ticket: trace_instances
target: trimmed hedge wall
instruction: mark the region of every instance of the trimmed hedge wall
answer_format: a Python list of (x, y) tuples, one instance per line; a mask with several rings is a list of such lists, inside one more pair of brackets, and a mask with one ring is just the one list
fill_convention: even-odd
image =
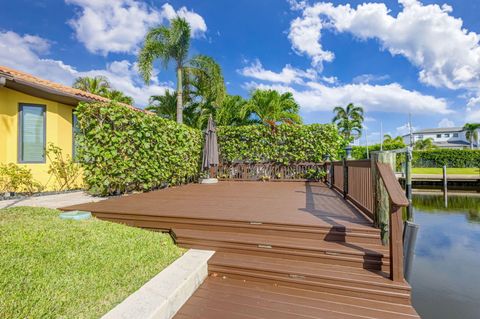
[(249, 162), (274, 162), (284, 164), (299, 162), (322, 162), (326, 154), (330, 155), (332, 159), (338, 158), (341, 150), (346, 144), (344, 140), (339, 134), (335, 126), (330, 124), (293, 125), (283, 124), (276, 127), (274, 131), (269, 127), (263, 125), (233, 126), (218, 127), (217, 131), (220, 155), (222, 160), (229, 163), (242, 161)]
[[(366, 146), (353, 146), (352, 149), (352, 157), (355, 159), (366, 159), (367, 155)], [(383, 150), (393, 150), (405, 148), (407, 146), (402, 142), (393, 142), (389, 143), (384, 143), (383, 146)], [(375, 151), (379, 151), (381, 146), (380, 144), (373, 144), (368, 147), (369, 151), (370, 152)]]
[(413, 151), (413, 159), (412, 163), (413, 167), (441, 167), (445, 164), (448, 167), (462, 168), (463, 167), (467, 168), (470, 167), (476, 168), (480, 167), (480, 150), (460, 149), (432, 149), (434, 150), (422, 151)]
[(132, 191), (145, 191), (155, 189), (168, 184), (178, 184), (186, 182), (198, 176), (200, 167), (200, 159), (203, 139), (200, 131), (162, 118), (133, 110), (112, 101), (111, 103), (80, 103), (76, 111), (80, 132), (77, 137), (78, 149), (77, 160), (82, 163), (85, 184), (90, 192), (97, 195), (104, 195), (117, 194)]

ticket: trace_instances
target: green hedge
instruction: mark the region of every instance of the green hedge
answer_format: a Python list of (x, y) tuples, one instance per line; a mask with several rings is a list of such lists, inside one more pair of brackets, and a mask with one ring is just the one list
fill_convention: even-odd
[(276, 127), (274, 131), (269, 127), (262, 125), (256, 125), (229, 127), (219, 127), (217, 131), (219, 147), (221, 159), (225, 162), (236, 162), (240, 161), (255, 162), (273, 162), (285, 164), (299, 162), (320, 162), (324, 160), (324, 156), (328, 154), (333, 159), (338, 158), (340, 150), (345, 146), (345, 140), (339, 135), (335, 126), (327, 124), (295, 125), (283, 124)]
[(420, 151), (414, 151), (412, 165), (415, 167), (442, 167), (444, 164), (448, 167), (464, 168), (471, 167), (477, 168), (480, 167), (480, 150), (458, 149), (432, 149), (434, 150)]
[(78, 149), (77, 159), (82, 163), (85, 184), (90, 192), (97, 195), (117, 194), (132, 191), (145, 191), (155, 189), (167, 184), (180, 184), (198, 176), (202, 142), (202, 135), (200, 131), (159, 117), (136, 111), (112, 102), (113, 103), (81, 103), (76, 110), (80, 132), (77, 137)]
[[(367, 150), (366, 146), (353, 146), (352, 149), (352, 157), (355, 159), (366, 159), (367, 157)], [(402, 149), (406, 147), (406, 145), (402, 142), (391, 142), (389, 143), (384, 143), (383, 146), (383, 150), (391, 150)], [(382, 145), (378, 144), (373, 144), (368, 147), (369, 152), (375, 151), (379, 151)]]

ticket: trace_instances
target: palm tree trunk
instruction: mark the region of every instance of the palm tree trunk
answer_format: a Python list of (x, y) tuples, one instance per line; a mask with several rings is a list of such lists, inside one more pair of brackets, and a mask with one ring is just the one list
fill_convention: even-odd
[(181, 67), (177, 67), (177, 113), (176, 115), (177, 123), (182, 124), (183, 122), (183, 93), (182, 76), (183, 70)]

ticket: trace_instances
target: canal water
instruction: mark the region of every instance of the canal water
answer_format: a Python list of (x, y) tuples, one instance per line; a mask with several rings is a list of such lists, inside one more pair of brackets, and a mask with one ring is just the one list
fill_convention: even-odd
[(443, 195), (415, 195), (413, 201), (415, 216), (415, 222), (420, 225), (411, 280), (413, 304), (423, 319), (480, 319), (480, 197), (456, 196), (448, 196), (448, 207), (446, 207)]

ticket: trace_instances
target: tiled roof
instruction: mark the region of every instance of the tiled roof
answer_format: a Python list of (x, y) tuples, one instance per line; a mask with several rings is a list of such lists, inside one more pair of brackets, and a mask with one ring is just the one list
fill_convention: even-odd
[[(45, 90), (58, 92), (60, 94), (66, 94), (79, 99), (79, 101), (89, 101), (106, 102), (110, 101), (109, 99), (104, 97), (81, 90), (40, 78), (24, 72), (20, 71), (4, 66), (0, 66), (0, 77), (4, 77), (8, 80), (18, 81), (19, 80), (24, 84), (28, 85), (29, 84), (38, 88), (44, 88)], [(120, 103), (132, 109), (146, 113), (153, 114), (152, 112), (147, 111), (135, 107), (131, 105)]]

